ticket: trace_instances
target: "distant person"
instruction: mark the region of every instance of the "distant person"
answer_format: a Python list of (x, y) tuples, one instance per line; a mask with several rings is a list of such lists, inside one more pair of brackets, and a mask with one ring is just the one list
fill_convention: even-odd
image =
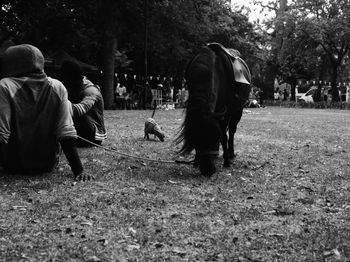
[(249, 101), (247, 107), (250, 108), (260, 108), (261, 107), (257, 100), (256, 99), (252, 99), (254, 100)]
[(184, 86), (181, 91), (181, 101), (180, 99), (181, 103), (181, 106), (184, 106), (182, 107), (186, 106), (187, 101), (188, 97), (188, 90), (184, 89), (186, 88)]
[(178, 89), (176, 94), (175, 99), (176, 103), (177, 103), (181, 104), (181, 100), (180, 102), (181, 98), (181, 91), (182, 93), (181, 89)]
[(279, 100), (280, 98), (280, 93), (279, 88), (276, 88), (274, 94), (274, 100)]
[(118, 105), (119, 105), (121, 109), (126, 109), (128, 106), (128, 101), (130, 100), (129, 95), (125, 86), (125, 85), (118, 82), (116, 88), (116, 93), (115, 100), (117, 104)]
[(287, 89), (284, 89), (283, 94), (283, 100), (285, 100), (285, 102), (288, 98), (288, 94), (289, 96)]
[(328, 92), (329, 90), (326, 86), (324, 89), (323, 95), (323, 99), (327, 104), (328, 100)]
[(258, 91), (259, 98), (259, 102), (261, 107), (264, 107), (264, 93), (262, 89), (260, 87)]
[(119, 97), (124, 97), (127, 93), (127, 91), (125, 85), (118, 83), (117, 82), (116, 92)]
[(103, 118), (104, 102), (99, 87), (94, 84), (83, 75), (79, 64), (75, 61), (68, 60), (63, 62), (59, 72), (59, 77), (68, 91), (68, 98), (71, 103), (72, 111), (71, 111), (75, 127), (80, 138), (78, 138), (78, 146), (84, 147), (93, 146), (93, 144), (101, 144), (103, 140), (105, 140), (107, 136)]
[(0, 80), (0, 163), (6, 172), (24, 174), (46, 173), (52, 171), (58, 164), (61, 146), (76, 179), (81, 180), (89, 180), (93, 177), (85, 173), (76, 148), (77, 136), (70, 112), (70, 106), (67, 96), (67, 91), (61, 82), (46, 75), (44, 71), (44, 57), (39, 49), (31, 45), (24, 44), (10, 47), (5, 52), (3, 56), (3, 68), (4, 78)]

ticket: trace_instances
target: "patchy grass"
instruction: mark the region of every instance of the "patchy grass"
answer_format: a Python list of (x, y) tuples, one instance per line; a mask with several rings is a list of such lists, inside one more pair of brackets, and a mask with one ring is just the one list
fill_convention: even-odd
[[(211, 178), (204, 178), (192, 166), (158, 163), (128, 158), (97, 148), (79, 150), (86, 169), (97, 176), (94, 182), (74, 183), (69, 168), (63, 156), (60, 166), (54, 173), (31, 177), (0, 175), (0, 261), (350, 261), (350, 111), (276, 108), (271, 107), (263, 109), (251, 109), (244, 114), (236, 135), (236, 150), (239, 155), (230, 169), (222, 169), (222, 159), (218, 160), (219, 172)], [(103, 144), (135, 156), (171, 160), (177, 150), (171, 141), (182, 121), (183, 115), (181, 110), (156, 112), (155, 119), (164, 129), (167, 135), (165, 142), (143, 140), (143, 127), (145, 119), (151, 115), (151, 111), (108, 111), (105, 116), (110, 138)]]

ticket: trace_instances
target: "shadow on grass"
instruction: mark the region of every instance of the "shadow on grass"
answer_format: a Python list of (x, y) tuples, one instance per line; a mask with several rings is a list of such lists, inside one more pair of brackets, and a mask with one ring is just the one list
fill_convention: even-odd
[(49, 190), (66, 181), (70, 179), (69, 178), (66, 173), (60, 172), (58, 168), (56, 168), (52, 171), (43, 173), (35, 174), (27, 174), (9, 173), (1, 169), (0, 172), (0, 187), (2, 192), (13, 192), (21, 194), (27, 192), (30, 190), (36, 191), (45, 190), (49, 191)]

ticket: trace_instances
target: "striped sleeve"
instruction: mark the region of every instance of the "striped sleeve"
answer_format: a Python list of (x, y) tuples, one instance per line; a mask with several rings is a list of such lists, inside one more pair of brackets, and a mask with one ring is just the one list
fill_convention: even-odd
[(96, 129), (95, 138), (96, 141), (105, 141), (103, 140), (107, 139), (107, 135), (106, 133), (102, 133), (97, 130), (99, 129)]
[(8, 91), (5, 86), (5, 80), (4, 80), (0, 82), (0, 143), (7, 143), (11, 132), (10, 130), (11, 114), (11, 109), (9, 96), (10, 96)]
[(86, 114), (95, 104), (97, 101), (99, 97), (98, 98), (98, 93), (95, 87), (91, 86), (90, 87), (84, 90), (84, 94), (83, 98), (81, 102), (76, 104), (72, 104), (73, 117), (79, 117)]

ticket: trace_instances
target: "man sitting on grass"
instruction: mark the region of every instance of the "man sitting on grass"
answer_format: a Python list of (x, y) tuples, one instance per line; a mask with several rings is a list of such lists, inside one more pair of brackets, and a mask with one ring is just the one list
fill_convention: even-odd
[(103, 118), (104, 102), (99, 87), (95, 85), (84, 76), (80, 67), (76, 61), (67, 60), (63, 62), (58, 76), (68, 91), (68, 98), (71, 103), (73, 120), (78, 135), (86, 140), (79, 139), (78, 140), (78, 146), (88, 147), (94, 145), (86, 141), (87, 140), (95, 144), (101, 144), (103, 140), (105, 140), (107, 136)]
[(76, 148), (77, 137), (70, 112), (70, 105), (67, 96), (67, 92), (62, 83), (47, 76), (44, 71), (44, 57), (39, 49), (31, 45), (24, 44), (8, 48), (3, 55), (3, 74), (4, 78), (0, 80), (0, 162), (6, 172), (21, 174), (34, 174), (52, 171), (57, 165), (61, 146), (76, 179), (85, 181), (94, 178), (85, 173)]

